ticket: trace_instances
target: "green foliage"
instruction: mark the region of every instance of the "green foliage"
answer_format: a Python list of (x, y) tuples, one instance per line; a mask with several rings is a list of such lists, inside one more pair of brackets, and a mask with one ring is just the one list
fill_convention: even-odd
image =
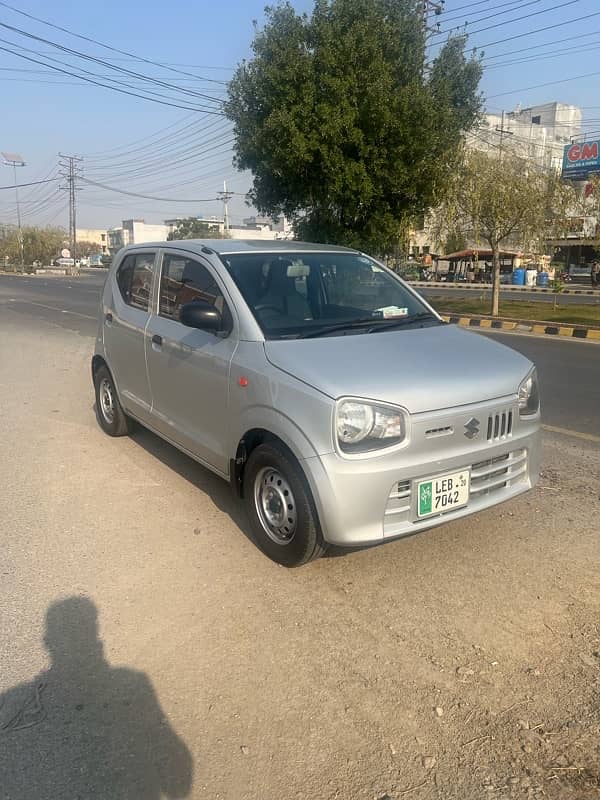
[[(65, 245), (68, 237), (63, 229), (50, 227), (43, 228), (32, 226), (22, 227), (24, 264), (30, 265), (35, 261), (40, 261), (43, 265), (47, 265), (60, 256), (61, 251)], [(11, 228), (3, 231), (0, 235), (0, 266), (4, 263), (18, 264), (20, 260), (18, 233), (17, 228)]]
[(564, 235), (569, 215), (578, 201), (574, 189), (561, 181), (556, 173), (543, 171), (509, 150), (491, 153), (475, 150), (465, 152), (463, 161), (450, 182), (445, 199), (436, 212), (436, 238), (461, 238), (479, 245), (483, 242), (493, 251), (494, 287), (492, 299), (492, 314), (498, 314), (499, 294), (500, 250), (510, 246), (535, 253), (543, 252), (546, 240), (550, 237)]
[(416, 0), (316, 0), (312, 15), (298, 15), (288, 1), (267, 9), (266, 28), (255, 32), (252, 60), (240, 64), (231, 82), (226, 112), (234, 125), (236, 167), (253, 171), (252, 203), (263, 213), (273, 216), (284, 214), (293, 221), (300, 238), (351, 245), (381, 253), (390, 251), (404, 232), (410, 220), (438, 202), (454, 166), (462, 137), (479, 116), (481, 101), (477, 89), (481, 74), (480, 61), (465, 58), (465, 37), (453, 38), (444, 46), (428, 72), (423, 68), (425, 59), (421, 4)]
[(196, 239), (229, 238), (227, 234), (219, 231), (218, 226), (212, 225), (206, 221), (200, 220), (194, 217), (190, 217), (179, 221), (178, 225), (174, 231), (168, 234), (167, 240)]

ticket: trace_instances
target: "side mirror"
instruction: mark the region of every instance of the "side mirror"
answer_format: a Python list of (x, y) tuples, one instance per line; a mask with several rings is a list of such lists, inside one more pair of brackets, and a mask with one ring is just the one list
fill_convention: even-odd
[(217, 332), (222, 329), (222, 319), (221, 314), (217, 308), (202, 300), (199, 300), (194, 302), (181, 305), (179, 318), (181, 323), (188, 327), (195, 328), (208, 331)]

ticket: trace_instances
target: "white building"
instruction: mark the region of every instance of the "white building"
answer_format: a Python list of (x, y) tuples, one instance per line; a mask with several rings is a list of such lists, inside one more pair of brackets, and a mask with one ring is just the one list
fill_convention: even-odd
[(104, 255), (108, 254), (108, 238), (106, 229), (86, 228), (77, 228), (76, 231), (77, 242), (88, 242), (98, 246), (98, 253)]
[(467, 145), (472, 148), (492, 152), (498, 152), (504, 147), (510, 147), (526, 158), (533, 159), (540, 167), (559, 169), (562, 164), (564, 146), (581, 135), (582, 125), (582, 110), (577, 106), (553, 102), (526, 108), (518, 107), (514, 110), (503, 114), (486, 114), (484, 126), (467, 137)]
[(142, 219), (130, 219), (128, 220), (123, 220), (121, 227), (112, 228), (107, 231), (108, 248), (111, 255), (114, 255), (120, 248), (129, 244), (138, 244), (148, 242), (166, 240), (171, 228), (166, 224), (148, 224)]

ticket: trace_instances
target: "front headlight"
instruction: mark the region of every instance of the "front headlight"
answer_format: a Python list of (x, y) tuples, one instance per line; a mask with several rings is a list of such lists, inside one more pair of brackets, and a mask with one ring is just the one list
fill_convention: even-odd
[(540, 400), (537, 373), (535, 367), (520, 385), (518, 392), (518, 403), (520, 416), (528, 416), (536, 414), (540, 407)]
[(405, 413), (401, 409), (352, 399), (344, 399), (338, 402), (336, 410), (336, 433), (340, 449), (345, 453), (362, 453), (394, 445), (402, 442), (406, 435), (406, 422)]

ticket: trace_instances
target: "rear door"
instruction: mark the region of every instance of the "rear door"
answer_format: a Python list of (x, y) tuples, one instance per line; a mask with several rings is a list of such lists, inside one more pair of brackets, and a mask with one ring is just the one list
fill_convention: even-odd
[(147, 326), (150, 318), (157, 252), (149, 251), (129, 253), (124, 257), (116, 271), (109, 276), (111, 300), (103, 308), (104, 321), (103, 330), (105, 351), (110, 369), (116, 382), (120, 400), (125, 409), (142, 420), (149, 420), (152, 401), (146, 367), (145, 342)]
[[(158, 314), (152, 316), (147, 329), (147, 366), (153, 400), (152, 424), (157, 430), (223, 474), (227, 474), (229, 465), (228, 437), (229, 374), (231, 361), (238, 342), (237, 324), (231, 310), (231, 302), (212, 265), (199, 256), (185, 253), (164, 251), (162, 257), (158, 309)], [(181, 306), (197, 299), (207, 301), (219, 310), (223, 319), (223, 330), (217, 333), (186, 327), (178, 320)]]

